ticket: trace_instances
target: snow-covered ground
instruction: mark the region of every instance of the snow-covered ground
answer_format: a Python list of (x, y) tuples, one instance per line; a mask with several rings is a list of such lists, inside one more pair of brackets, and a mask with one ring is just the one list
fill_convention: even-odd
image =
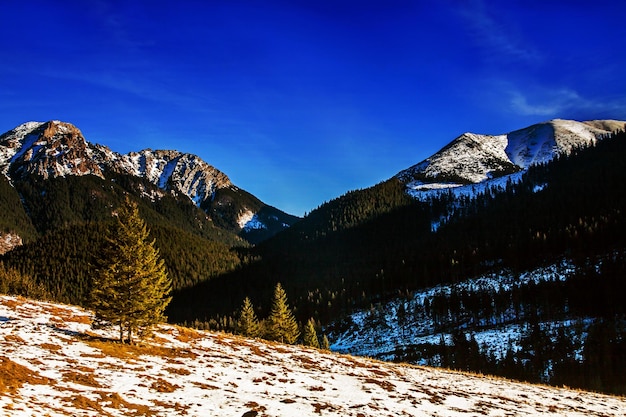
[[(576, 271), (574, 266), (565, 259), (552, 265), (541, 267), (519, 274), (515, 274), (505, 270), (482, 276), (452, 285), (441, 285), (413, 293), (410, 299), (395, 299), (381, 305), (356, 311), (349, 316), (350, 327), (342, 328), (339, 333), (331, 331), (335, 326), (330, 326), (331, 349), (338, 352), (371, 357), (387, 360), (394, 360), (396, 349), (423, 344), (439, 344), (442, 337), (447, 344), (451, 343), (452, 335), (438, 330), (432, 319), (421, 311), (425, 300), (440, 294), (449, 295), (452, 291), (472, 293), (479, 291), (510, 291), (514, 285), (525, 286), (532, 282), (536, 284), (542, 281), (563, 281)], [(519, 324), (509, 324), (515, 320), (504, 317), (501, 324), (485, 325), (481, 328), (471, 331), (480, 346), (485, 346), (488, 352), (501, 359), (510, 345), (517, 351), (524, 327)], [(560, 328), (570, 327), (570, 321), (545, 323), (543, 327)], [(406, 313), (403, 325), (399, 324), (398, 313), (401, 303)]]
[(626, 399), (573, 390), (511, 382), (506, 380), (429, 368), (386, 363), (294, 346), (289, 346), (212, 333), (207, 333), (171, 326), (159, 326), (152, 340), (140, 347), (125, 346), (107, 340), (114, 332), (93, 331), (90, 326), (91, 313), (80, 308), (0, 295), (0, 415), (13, 416), (235, 416), (416, 416), (527, 416), (531, 415), (574, 416), (598, 415), (607, 416), (623, 416), (626, 412)]

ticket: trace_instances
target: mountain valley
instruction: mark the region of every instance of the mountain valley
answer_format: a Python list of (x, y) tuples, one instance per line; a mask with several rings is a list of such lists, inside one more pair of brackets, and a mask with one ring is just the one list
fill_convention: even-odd
[(333, 350), (397, 361), (500, 375), (520, 380), (570, 386), (616, 394), (626, 394), (626, 315), (624, 293), (618, 292), (626, 272), (626, 223), (624, 219), (626, 168), (625, 122), (552, 120), (502, 135), (463, 134), (431, 157), (370, 188), (352, 191), (323, 204), (300, 220), (266, 204), (231, 183), (228, 177), (196, 156), (173, 151), (144, 151), (123, 155), (86, 141), (77, 128), (64, 122), (27, 123), (0, 136), (0, 244), (2, 265), (34, 278), (55, 301), (88, 306), (92, 255), (102, 248), (102, 232), (115, 209), (130, 195), (136, 200), (172, 278), (174, 293), (167, 314), (171, 322), (206, 329), (236, 332), (234, 324), (244, 298), (250, 297), (260, 318), (269, 315), (272, 290), (279, 281), (284, 287), (299, 323), (314, 319), (318, 331), (328, 335)]

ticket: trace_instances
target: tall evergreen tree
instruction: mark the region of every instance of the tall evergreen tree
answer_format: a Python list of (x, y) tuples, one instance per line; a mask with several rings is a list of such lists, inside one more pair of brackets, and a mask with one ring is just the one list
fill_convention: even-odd
[(125, 205), (118, 210), (116, 220), (107, 233), (107, 245), (96, 261), (97, 267), (92, 288), (92, 305), (95, 311), (95, 324), (108, 323), (119, 327), (120, 341), (123, 342), (125, 332), (129, 343), (133, 344), (133, 336), (137, 334), (141, 336), (148, 332), (152, 326), (165, 320), (164, 311), (170, 301), (171, 281), (168, 277), (163, 260), (159, 256), (159, 252), (154, 245), (155, 241), (148, 241), (149, 232), (139, 213), (137, 204), (127, 198)]
[(300, 334), (297, 322), (287, 303), (287, 295), (279, 282), (275, 288), (272, 308), (269, 320), (268, 338), (282, 343), (293, 344), (296, 342)]
[(238, 333), (248, 337), (256, 337), (260, 336), (260, 328), (259, 323), (254, 310), (251, 300), (247, 296), (244, 300), (238, 321), (237, 322), (237, 329)]
[(313, 318), (310, 318), (304, 328), (303, 343), (306, 346), (314, 347), (315, 348), (319, 348), (320, 346), (315, 326), (315, 322)]

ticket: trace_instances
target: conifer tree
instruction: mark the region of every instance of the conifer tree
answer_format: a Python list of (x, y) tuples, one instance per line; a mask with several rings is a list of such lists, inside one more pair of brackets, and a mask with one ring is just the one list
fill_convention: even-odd
[(317, 334), (315, 327), (315, 322), (313, 318), (310, 318), (304, 328), (303, 343), (306, 346), (314, 347), (315, 348), (319, 348), (320, 346)]
[(320, 347), (322, 350), (326, 350), (329, 351), (330, 349), (330, 343), (326, 335), (324, 334), (321, 341)]
[(148, 240), (149, 232), (139, 213), (137, 204), (127, 198), (125, 205), (118, 210), (114, 224), (108, 230), (106, 239), (107, 245), (97, 260), (98, 267), (94, 277), (91, 296), (95, 315), (95, 326), (104, 323), (119, 326), (120, 339), (123, 343), (125, 332), (129, 344), (133, 344), (133, 336), (137, 334), (141, 336), (148, 332), (153, 325), (166, 319), (163, 313), (170, 300), (171, 281), (168, 277), (163, 260), (159, 256), (159, 251), (154, 247), (155, 242)]
[(296, 342), (300, 334), (298, 326), (294, 316), (287, 303), (287, 296), (280, 283), (278, 283), (275, 288), (272, 309), (269, 319), (268, 338), (282, 343), (293, 344)]
[(245, 336), (254, 338), (260, 336), (260, 326), (250, 299), (247, 296), (244, 300), (238, 321), (237, 322), (237, 332)]

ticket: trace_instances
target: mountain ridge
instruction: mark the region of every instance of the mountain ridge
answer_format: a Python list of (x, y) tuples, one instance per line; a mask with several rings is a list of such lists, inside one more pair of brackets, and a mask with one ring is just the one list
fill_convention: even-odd
[[(177, 193), (186, 197), (212, 217), (217, 217), (221, 226), (244, 235), (262, 230), (271, 235), (289, 226), (298, 219), (266, 204), (233, 184), (228, 176), (203, 160), (197, 155), (171, 150), (158, 150), (146, 149), (121, 155), (104, 145), (88, 143), (77, 126), (56, 120), (47, 122), (29, 122), (22, 124), (0, 136), (0, 172), (13, 182), (35, 175), (45, 179), (72, 176), (94, 175), (103, 179), (110, 173), (122, 174), (146, 179), (160, 190), (157, 194), (152, 193), (145, 196), (153, 200), (162, 197), (163, 193)], [(227, 211), (221, 208), (227, 205)]]
[(571, 120), (555, 119), (545, 122), (539, 123), (507, 133), (498, 135), (488, 135), (472, 133), (463, 133), (430, 157), (398, 173), (394, 177), (406, 184), (407, 188), (417, 191), (453, 187), (470, 184), (474, 184), (527, 169), (531, 164), (544, 163), (563, 153), (567, 154), (577, 147), (593, 145), (600, 138), (616, 130), (623, 130), (626, 122), (614, 120), (597, 120), (582, 122)]

